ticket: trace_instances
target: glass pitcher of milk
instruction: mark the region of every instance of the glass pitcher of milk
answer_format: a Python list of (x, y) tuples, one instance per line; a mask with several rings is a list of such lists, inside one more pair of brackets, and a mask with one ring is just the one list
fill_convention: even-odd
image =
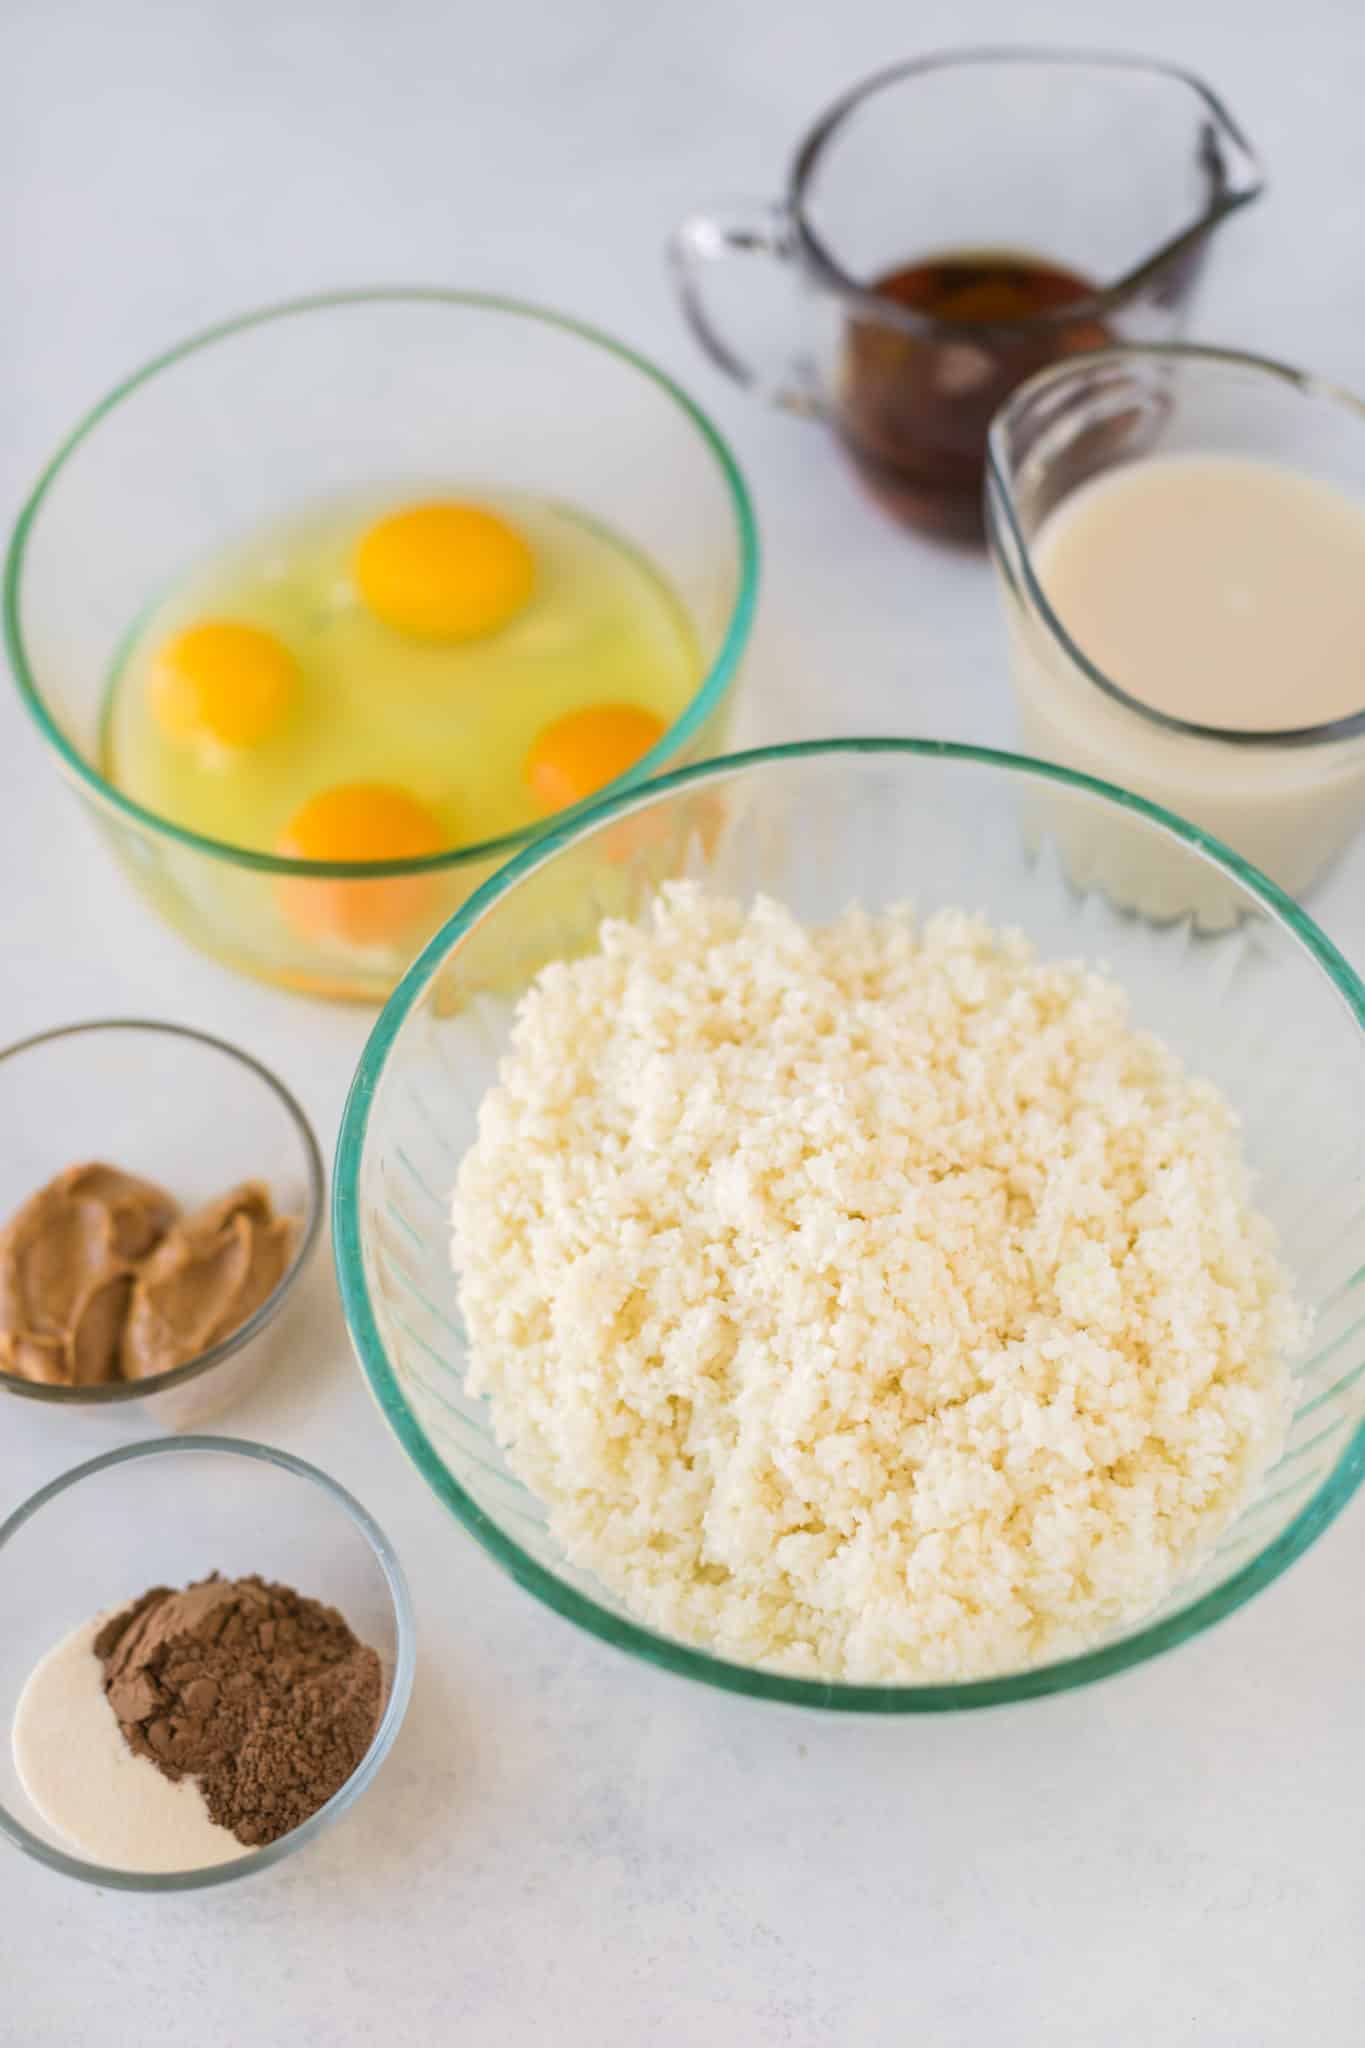
[[(1271, 361), (1217, 349), (1154, 344), (1102, 350), (1044, 371), (1022, 386), (997, 415), (988, 440), (987, 515), (992, 553), (1004, 593), (1018, 703), (1028, 749), (1134, 791), (1209, 831), (1295, 895), (1307, 891), (1347, 844), (1365, 811), (1365, 405), (1347, 393)], [(1225, 921), (1217, 904), (1187, 901), (1188, 884), (1154, 858), (1132, 873), (1114, 848), (1067, 831), (1068, 856), (1079, 876), (1125, 905), (1159, 917), (1194, 912), (1203, 925)]]

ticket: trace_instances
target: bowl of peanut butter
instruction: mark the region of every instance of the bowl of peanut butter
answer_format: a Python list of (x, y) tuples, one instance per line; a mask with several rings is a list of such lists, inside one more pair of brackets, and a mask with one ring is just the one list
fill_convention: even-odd
[(149, 1020), (116, 1019), (61, 1027), (0, 1051), (0, 1125), (7, 1137), (0, 1169), (0, 1391), (49, 1403), (104, 1407), (179, 1429), (197, 1426), (244, 1396), (268, 1370), (274, 1347), (266, 1341), (317, 1240), (325, 1180), (317, 1142), (302, 1109), (278, 1078), (248, 1054), (206, 1033)]

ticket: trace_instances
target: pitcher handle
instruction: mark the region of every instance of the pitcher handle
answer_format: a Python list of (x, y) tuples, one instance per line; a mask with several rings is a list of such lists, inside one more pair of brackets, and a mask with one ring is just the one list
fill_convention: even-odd
[(795, 240), (789, 214), (782, 204), (736, 200), (687, 217), (674, 232), (669, 243), (670, 260), (683, 313), (698, 340), (711, 359), (741, 386), (783, 408), (811, 418), (823, 411), (812, 369), (791, 357), (770, 366), (751, 360), (733, 347), (713, 320), (706, 298), (706, 277), (718, 263), (737, 257), (757, 257), (786, 268), (794, 262)]

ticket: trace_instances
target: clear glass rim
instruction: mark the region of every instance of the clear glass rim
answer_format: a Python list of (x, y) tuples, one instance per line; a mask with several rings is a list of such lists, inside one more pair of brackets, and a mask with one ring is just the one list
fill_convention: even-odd
[(383, 1009), (368, 1039), (343, 1111), (333, 1175), (332, 1210), (334, 1255), (343, 1308), (356, 1355), (381, 1413), (429, 1487), (496, 1562), (542, 1603), (601, 1640), (661, 1668), (746, 1696), (806, 1707), (869, 1713), (941, 1713), (1000, 1705), (1064, 1691), (1113, 1675), (1183, 1642), (1232, 1612), (1280, 1575), (1336, 1517), (1365, 1477), (1365, 1421), (1357, 1429), (1333, 1471), (1280, 1535), (1223, 1583), (1171, 1615), (1083, 1655), (1009, 1674), (960, 1684), (864, 1685), (800, 1678), (728, 1661), (632, 1622), (560, 1579), (506, 1534), (452, 1476), (410, 1406), (384, 1349), (366, 1277), (360, 1237), (359, 1177), (375, 1093), (397, 1036), (428, 985), (459, 944), (527, 876), (599, 826), (693, 786), (722, 781), (773, 763), (854, 755), (885, 755), (982, 766), (1093, 795), (1147, 819), (1225, 873), (1273, 916), (1318, 964), (1365, 1033), (1365, 984), (1313, 920), (1278, 886), (1211, 835), (1128, 791), (1058, 765), (1003, 751), (945, 741), (887, 738), (847, 738), (763, 747), (680, 769), (649, 786), (599, 803), (588, 817), (554, 831), (510, 862), (470, 897), (419, 955)]
[(971, 331), (983, 335), (1026, 335), (1109, 314), (1228, 215), (1260, 196), (1266, 184), (1257, 154), (1224, 104), (1199, 76), (1179, 66), (1142, 56), (1110, 51), (1025, 45), (994, 45), (944, 50), (890, 65), (857, 82), (821, 115), (798, 148), (789, 174), (787, 208), (802, 254), (824, 284), (855, 306), (861, 318), (917, 336), (962, 340), (962, 326), (899, 305), (862, 287), (842, 266), (812, 224), (807, 201), (813, 176), (841, 129), (869, 98), (906, 80), (944, 70), (981, 65), (1068, 66), (1095, 71), (1143, 73), (1191, 91), (1223, 137), (1241, 155), (1243, 180), (1196, 215), (1185, 227), (1108, 284), (1086, 296), (1022, 320), (982, 323)]
[[(986, 439), (987, 515), (1002, 522), (1016, 553), (1026, 601), (1075, 667), (1104, 694), (1152, 726), (1186, 737), (1245, 750), (1310, 748), (1352, 738), (1365, 731), (1365, 709), (1311, 726), (1266, 730), (1248, 730), (1207, 725), (1159, 711), (1129, 694), (1086, 657), (1053, 609), (1035, 573), (1031, 548), (1016, 517), (1007, 444), (1019, 413), (1044, 394), (1076, 377), (1093, 376), (1098, 368), (1147, 361), (1155, 365), (1190, 364), (1273, 380), (1309, 402), (1322, 403), (1346, 412), (1365, 429), (1365, 402), (1347, 389), (1271, 358), (1223, 347), (1175, 342), (1119, 345), (1080, 353), (1038, 372), (1015, 390), (993, 419)], [(992, 536), (992, 553), (1000, 573), (1012, 584), (1012, 569)]]
[[(29, 536), (51, 490), (74, 455), (118, 406), (183, 359), (273, 322), (367, 305), (402, 304), (458, 307), (524, 319), (562, 330), (602, 350), (652, 382), (695, 429), (719, 469), (733, 514), (738, 589), (721, 643), (690, 703), (652, 749), (606, 790), (610, 794), (648, 779), (690, 743), (724, 697), (733, 681), (753, 624), (759, 573), (757, 521), (747, 486), (729, 446), (711, 420), (674, 379), (645, 356), (587, 322), (504, 295), (420, 287), (392, 287), (326, 292), (274, 303), (205, 328), (136, 369), (93, 406), (60, 445), (19, 510), (4, 566), (2, 607), (5, 644), (20, 696), (44, 740), (86, 795), (130, 825), (230, 865), (272, 875), (311, 879), (378, 879), (445, 870), (505, 856), (532, 842), (545, 827), (537, 825), (434, 854), (387, 861), (306, 861), (242, 847), (195, 832), (135, 802), (102, 776), (68, 739), (53, 716), (28, 655), (20, 620), (22, 582)], [(592, 798), (556, 816), (577, 817), (592, 807)]]
[(415, 1668), (415, 1622), (405, 1573), (384, 1532), (352, 1494), (318, 1468), (285, 1451), (243, 1439), (203, 1434), (136, 1443), (98, 1456), (47, 1482), (0, 1525), (0, 1551), (38, 1511), (88, 1478), (124, 1463), (158, 1457), (209, 1453), (269, 1464), (317, 1487), (345, 1512), (368, 1543), (383, 1576), (392, 1605), (395, 1630), (395, 1657), (385, 1707), (364, 1758), (330, 1800), (296, 1828), (274, 1842), (225, 1863), (182, 1872), (138, 1872), (103, 1866), (56, 1848), (31, 1832), (0, 1802), (0, 1832), (25, 1853), (62, 1874), (103, 1887), (145, 1893), (204, 1889), (256, 1874), (306, 1846), (359, 1797), (384, 1761), (406, 1712)]
[(26, 1399), (83, 1407), (143, 1400), (180, 1386), (206, 1373), (248, 1344), (276, 1317), (304, 1271), (318, 1241), (326, 1201), (326, 1173), (316, 1135), (301, 1105), (279, 1077), (253, 1055), (217, 1036), (192, 1027), (147, 1018), (127, 1017), (92, 1020), (62, 1025), (26, 1037), (0, 1049), (0, 1064), (60, 1041), (102, 1032), (149, 1033), (192, 1041), (229, 1058), (252, 1073), (272, 1093), (290, 1120), (303, 1152), (306, 1184), (305, 1212), (298, 1242), (289, 1264), (275, 1288), (246, 1321), (226, 1337), (182, 1365), (142, 1380), (109, 1382), (91, 1386), (51, 1385), (29, 1381), (0, 1369), (0, 1391)]

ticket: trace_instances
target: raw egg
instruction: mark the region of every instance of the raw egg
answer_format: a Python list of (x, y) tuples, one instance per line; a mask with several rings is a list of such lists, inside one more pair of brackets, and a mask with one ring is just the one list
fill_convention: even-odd
[(535, 578), (534, 554), (524, 537), (501, 516), (474, 504), (435, 500), (409, 507), (376, 522), (362, 534), (353, 556), (353, 577), (364, 605), (385, 624), (410, 637), (440, 642), (482, 638), (503, 628), (529, 601)]
[(149, 694), (153, 714), (168, 737), (179, 742), (211, 742), (234, 749), (252, 747), (270, 736), (284, 721), (296, 692), (299, 669), (288, 649), (270, 633), (252, 626), (227, 620), (207, 620), (178, 633), (158, 650), (149, 674)]
[[(313, 796), (296, 812), (276, 844), (279, 855), (309, 861), (401, 860), (439, 852), (449, 838), (434, 814), (406, 790), (379, 782), (336, 785)], [(381, 945), (394, 939), (431, 905), (437, 880), (430, 872), (373, 879), (280, 877), (275, 886), (281, 911), (295, 928), (311, 938), (355, 945)]]
[(542, 729), (528, 751), (524, 766), (525, 778), (543, 810), (550, 812), (581, 802), (630, 769), (664, 735), (665, 723), (653, 714), (626, 704), (596, 705), (564, 715)]

